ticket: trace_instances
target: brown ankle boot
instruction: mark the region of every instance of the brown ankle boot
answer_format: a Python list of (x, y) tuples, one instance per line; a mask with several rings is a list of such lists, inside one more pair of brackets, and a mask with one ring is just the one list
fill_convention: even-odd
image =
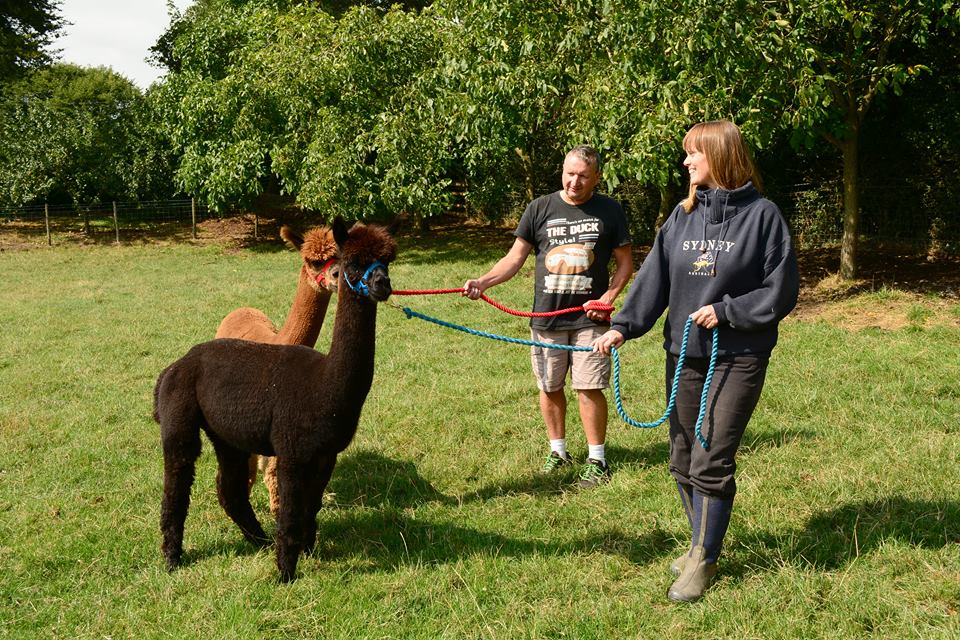
[(695, 546), (685, 558), (684, 565), (679, 577), (670, 588), (667, 595), (670, 600), (677, 602), (694, 602), (700, 599), (710, 584), (713, 577), (717, 571), (717, 562), (706, 562), (704, 558), (705, 551), (703, 546)]

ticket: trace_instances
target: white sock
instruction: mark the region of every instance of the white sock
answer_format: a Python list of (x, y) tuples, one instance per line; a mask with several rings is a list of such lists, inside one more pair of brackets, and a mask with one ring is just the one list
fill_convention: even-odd
[(552, 452), (557, 452), (561, 457), (565, 458), (567, 450), (566, 449), (566, 442), (564, 437), (560, 439), (553, 439), (549, 440), (550, 448)]
[(594, 459), (599, 461), (605, 464), (605, 444), (594, 445), (592, 444), (588, 444), (588, 458)]

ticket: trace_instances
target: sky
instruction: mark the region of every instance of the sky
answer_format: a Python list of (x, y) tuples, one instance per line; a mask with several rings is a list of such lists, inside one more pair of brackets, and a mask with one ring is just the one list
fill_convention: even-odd
[[(150, 65), (146, 60), (149, 50), (168, 26), (167, 0), (61, 0), (59, 13), (67, 22), (60, 37), (53, 42), (52, 49), (61, 49), (59, 60), (87, 67), (106, 66), (131, 80), (143, 90), (163, 74), (164, 70)], [(194, 0), (173, 0), (174, 6), (182, 12)]]

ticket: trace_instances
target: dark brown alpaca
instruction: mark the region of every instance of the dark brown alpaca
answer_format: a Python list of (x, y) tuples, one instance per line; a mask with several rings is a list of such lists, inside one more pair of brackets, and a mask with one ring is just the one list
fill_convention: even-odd
[[(246, 307), (235, 309), (221, 320), (215, 338), (236, 338), (271, 344), (297, 344), (314, 347), (321, 330), (332, 292), (336, 290), (339, 272), (338, 251), (331, 228), (325, 226), (313, 228), (301, 235), (285, 225), (280, 231), (280, 236), (300, 253), (302, 261), (293, 303), (283, 325), (279, 331), (265, 313), (256, 308)], [(256, 481), (258, 464), (264, 475), (264, 482), (268, 490), (271, 511), (276, 518), (278, 511), (278, 501), (275, 459), (254, 455), (249, 458), (248, 479), (248, 491)]]
[(300, 345), (272, 345), (232, 339), (218, 339), (197, 345), (161, 373), (155, 389), (154, 416), (160, 425), (164, 459), (164, 491), (161, 511), (162, 551), (171, 570), (181, 563), (184, 523), (187, 514), (196, 461), (201, 447), (200, 431), (205, 432), (213, 444), (218, 460), (217, 488), (220, 504), (250, 542), (263, 545), (269, 541), (250, 505), (247, 487), (247, 462), (250, 454), (276, 455), (280, 497), (277, 538), (277, 563), (282, 582), (294, 580), (299, 552), (312, 549), (317, 533), (316, 516), (338, 455), (352, 440), (373, 376), (377, 302), (386, 300), (392, 292), (386, 266), (395, 258), (396, 243), (382, 227), (356, 225), (348, 232), (339, 219), (332, 228), (340, 253), (341, 271), (337, 309), (331, 348), (327, 356)]

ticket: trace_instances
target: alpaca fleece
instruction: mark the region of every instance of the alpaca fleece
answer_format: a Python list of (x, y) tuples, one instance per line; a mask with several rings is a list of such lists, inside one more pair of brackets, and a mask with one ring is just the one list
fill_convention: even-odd
[[(339, 264), (329, 262), (338, 259), (339, 251), (331, 228), (323, 226), (310, 229), (302, 235), (287, 226), (282, 226), (280, 236), (300, 253), (301, 263), (294, 299), (283, 325), (279, 331), (262, 310), (250, 307), (237, 308), (221, 320), (215, 338), (235, 338), (273, 344), (297, 344), (311, 347), (315, 345), (323, 324), (331, 296), (336, 287)], [(276, 517), (279, 511), (279, 493), (277, 488), (276, 463), (274, 457), (251, 455), (248, 464), (248, 491), (252, 489), (256, 479), (258, 468), (263, 471), (264, 483), (268, 490), (271, 513)]]
[[(293, 581), (300, 552), (312, 550), (316, 539), (316, 516), (338, 455), (352, 441), (374, 374), (376, 303), (387, 299), (392, 292), (386, 266), (395, 258), (396, 244), (387, 231), (377, 226), (356, 225), (348, 232), (339, 219), (332, 228), (342, 260), (336, 319), (330, 352), (325, 356), (305, 346), (265, 344), (233, 339), (217, 339), (197, 345), (161, 373), (155, 389), (154, 416), (160, 426), (164, 460), (164, 493), (161, 508), (162, 551), (170, 570), (181, 564), (184, 526), (203, 431), (214, 446), (218, 462), (217, 487), (220, 504), (250, 542), (263, 545), (269, 541), (250, 505), (247, 485), (249, 454), (276, 455), (279, 495), (277, 562), (281, 581)], [(355, 283), (376, 262), (367, 279), (367, 295), (358, 294), (343, 283), (345, 277)]]

